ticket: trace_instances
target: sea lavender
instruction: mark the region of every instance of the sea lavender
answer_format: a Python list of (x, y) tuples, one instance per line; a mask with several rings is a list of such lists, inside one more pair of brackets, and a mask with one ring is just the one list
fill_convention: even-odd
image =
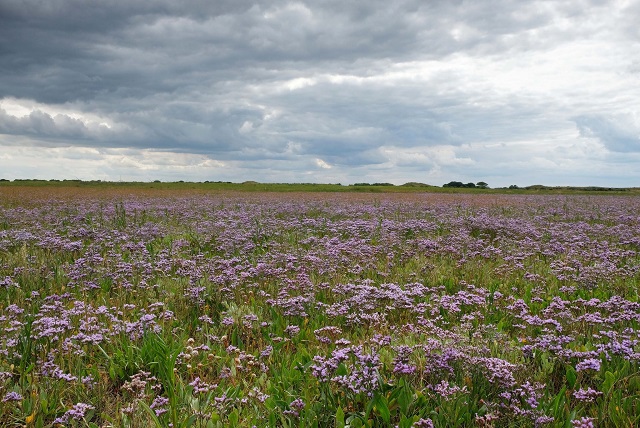
[(594, 418), (586, 417), (581, 417), (580, 419), (576, 419), (572, 420), (572, 427), (575, 428), (595, 428), (595, 420)]
[(24, 397), (20, 394), (14, 391), (9, 391), (11, 392), (6, 393), (2, 399), (1, 401), (4, 402), (18, 401), (22, 401)]
[(73, 421), (83, 421), (89, 410), (92, 410), (96, 408), (90, 404), (82, 403), (81, 402), (72, 406), (72, 408), (68, 410), (60, 417), (56, 418), (53, 422), (53, 424), (67, 424)]
[(579, 389), (573, 392), (573, 395), (577, 400), (585, 402), (593, 402), (595, 399), (603, 394), (602, 392), (594, 390), (589, 387), (585, 389)]

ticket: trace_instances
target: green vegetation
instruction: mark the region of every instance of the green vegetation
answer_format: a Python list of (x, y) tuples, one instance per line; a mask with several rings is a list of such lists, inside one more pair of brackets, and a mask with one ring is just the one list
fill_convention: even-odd
[(238, 183), (218, 181), (190, 182), (185, 181), (167, 182), (156, 180), (149, 182), (115, 182), (96, 180), (92, 181), (72, 180), (50, 180), (18, 179), (14, 180), (0, 179), (0, 187), (45, 187), (64, 188), (71, 187), (93, 189), (129, 189), (150, 190), (154, 189), (165, 190), (224, 191), (255, 192), (355, 192), (396, 193), (429, 192), (462, 193), (466, 192), (507, 193), (544, 193), (544, 194), (605, 192), (610, 193), (627, 193), (640, 194), (640, 188), (636, 187), (622, 188), (591, 186), (554, 186), (534, 185), (522, 187), (515, 185), (511, 185), (507, 188), (490, 188), (486, 182), (468, 183), (453, 181), (440, 187), (418, 182), (410, 182), (400, 185), (395, 185), (391, 183), (357, 183), (349, 185), (335, 184), (300, 183), (261, 183), (253, 181)]
[(0, 426), (52, 427), (58, 424), (77, 427), (285, 427), (506, 427), (637, 426), (640, 422), (640, 296), (640, 244), (637, 237), (639, 198), (626, 196), (455, 194), (297, 194), (221, 192), (136, 192), (120, 187), (117, 193), (83, 193), (67, 186), (54, 195), (50, 187), (33, 199), (33, 187), (2, 188), (0, 207)]

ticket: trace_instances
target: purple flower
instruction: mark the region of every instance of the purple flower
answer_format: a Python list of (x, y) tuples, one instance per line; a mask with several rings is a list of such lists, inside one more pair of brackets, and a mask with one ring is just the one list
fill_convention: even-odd
[(22, 395), (16, 392), (12, 391), (7, 393), (6, 393), (2, 400), (0, 401), (5, 402), (16, 401), (20, 401), (23, 399)]
[(304, 401), (302, 399), (298, 398), (293, 401), (289, 404), (290, 410), (287, 410), (283, 411), (283, 414), (292, 416), (296, 418), (299, 417), (299, 412), (304, 409), (305, 405)]
[(591, 402), (595, 400), (598, 396), (602, 395), (602, 392), (594, 390), (590, 388), (586, 388), (588, 389), (581, 389), (574, 391), (573, 395), (577, 400), (585, 402)]
[(263, 358), (267, 358), (271, 355), (273, 351), (273, 347), (270, 345), (268, 345), (265, 349), (261, 351), (260, 356)]
[(257, 388), (254, 387), (252, 391), (248, 394), (249, 396), (254, 397), (260, 402), (263, 403), (269, 398), (269, 395), (262, 392)]
[(544, 426), (542, 425), (550, 424), (556, 420), (552, 417), (544, 415), (536, 417), (536, 418), (534, 422), (534, 426), (537, 427)]
[(168, 411), (169, 410), (163, 407), (169, 403), (169, 399), (164, 397), (159, 396), (158, 398), (157, 396), (149, 407), (154, 410), (156, 416), (160, 416)]
[(297, 398), (288, 405), (292, 408), (294, 408), (300, 410), (304, 409), (305, 405), (304, 401), (302, 399), (298, 398)]
[[(381, 365), (378, 355), (374, 351), (370, 354), (364, 354), (362, 346), (354, 346), (346, 348), (339, 348), (334, 350), (330, 358), (324, 358), (316, 355), (313, 359), (315, 364), (311, 366), (312, 374), (322, 382), (331, 381), (355, 394), (364, 393), (371, 396), (374, 390), (378, 389), (379, 385), (378, 380), (378, 371)], [(345, 375), (332, 376), (341, 363), (345, 363), (349, 373)]]
[(382, 347), (382, 346), (386, 346), (390, 344), (391, 342), (391, 336), (385, 335), (376, 334), (372, 337), (371, 341), (376, 344)]
[(199, 378), (201, 377), (196, 377), (193, 381), (188, 384), (193, 387), (193, 393), (195, 394), (206, 393), (210, 392), (218, 386), (214, 384), (212, 385), (204, 382)]
[(431, 388), (442, 397), (447, 398), (458, 393), (462, 392), (466, 392), (466, 386), (460, 387), (456, 385), (451, 385), (443, 379), (440, 383)]
[(405, 363), (401, 362), (397, 362), (394, 366), (393, 372), (397, 374), (403, 374), (410, 375), (416, 372), (416, 367), (412, 365)]
[(81, 402), (76, 404), (70, 409), (65, 412), (62, 417), (57, 418), (52, 422), (55, 424), (66, 424), (73, 420), (79, 421), (84, 419), (86, 415), (89, 410), (95, 409), (95, 407), (91, 405)]
[(415, 422), (412, 426), (412, 428), (434, 428), (434, 425), (431, 419), (424, 419), (424, 418)]
[(92, 389), (94, 388), (97, 383), (94, 378), (90, 375), (84, 376), (86, 377), (81, 378), (81, 381), (87, 388)]
[(595, 419), (593, 418), (585, 417), (581, 417), (583, 418), (573, 420), (572, 423), (573, 428), (595, 428), (595, 423), (594, 425)]
[(286, 327), (284, 331), (289, 337), (293, 337), (299, 334), (300, 330), (300, 327), (295, 325), (290, 325)]
[(484, 366), (483, 368), (486, 370), (486, 377), (491, 383), (506, 386), (513, 386), (515, 383), (513, 372), (516, 366), (511, 363), (499, 358), (483, 357), (475, 359), (476, 364)]
[(576, 365), (576, 371), (592, 370), (599, 371), (601, 366), (601, 362), (599, 359), (589, 358), (591, 359), (586, 359), (582, 361)]
[(77, 380), (77, 377), (70, 374), (65, 373), (53, 362), (50, 357), (50, 360), (42, 364), (41, 371), (42, 376), (48, 376), (54, 378), (64, 380), (68, 382), (72, 382)]

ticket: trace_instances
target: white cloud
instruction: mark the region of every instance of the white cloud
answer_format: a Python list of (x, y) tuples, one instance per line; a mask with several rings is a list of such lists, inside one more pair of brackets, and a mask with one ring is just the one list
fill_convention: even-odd
[(222, 174), (227, 165), (223, 162), (205, 156), (146, 150), (114, 149), (98, 149), (82, 147), (30, 147), (18, 146), (4, 147), (0, 146), (0, 178), (21, 178), (60, 179), (71, 178), (87, 180), (96, 179), (108, 180), (123, 177), (127, 180), (149, 181), (157, 178), (170, 179), (181, 179), (187, 171), (196, 180), (208, 180)]
[(250, 121), (245, 121), (241, 127), (240, 126), (239, 133), (241, 134), (245, 134), (249, 133), (253, 130), (254, 126), (252, 122)]
[(575, 122), (582, 136), (588, 138), (594, 138), (601, 142), (607, 149), (613, 152), (633, 152), (640, 153), (640, 115), (635, 111), (627, 114), (609, 115), (585, 115), (575, 118)]
[(328, 164), (328, 163), (321, 159), (315, 159), (315, 161), (318, 167), (325, 169), (331, 169), (332, 167), (332, 166)]
[[(522, 1), (427, 2), (415, 0), (355, 2), (264, 1), (169, 2), (121, 1), (84, 7), (71, 0), (58, 0), (54, 9), (34, 0), (6, 0), (0, 19), (0, 40), (5, 40), (0, 75), (0, 142), (1, 156), (14, 156), (14, 165), (3, 164), (13, 176), (62, 174), (82, 170), (83, 178), (176, 177), (188, 180), (206, 176), (213, 170), (224, 179), (268, 181), (390, 181), (486, 181), (493, 185), (524, 184), (531, 179), (549, 184), (592, 183), (592, 174), (603, 184), (626, 182), (635, 186), (640, 174), (626, 167), (639, 151), (637, 23), (640, 13), (639, 2), (584, 0), (577, 2)], [(67, 170), (50, 167), (53, 158)]]
[(40, 103), (32, 100), (24, 99), (18, 99), (9, 97), (0, 99), (0, 109), (4, 110), (6, 114), (16, 119), (21, 119), (27, 117), (33, 113), (46, 115), (52, 117), (59, 117), (77, 120), (85, 124), (90, 126), (94, 124), (109, 127), (113, 126), (109, 123), (109, 119), (89, 112), (85, 112), (71, 105), (55, 105)]

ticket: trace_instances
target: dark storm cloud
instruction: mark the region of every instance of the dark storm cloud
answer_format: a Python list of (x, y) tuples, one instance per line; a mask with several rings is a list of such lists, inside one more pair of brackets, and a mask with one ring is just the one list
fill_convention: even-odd
[(96, 137), (107, 141), (115, 136), (114, 132), (106, 126), (101, 124), (93, 123), (88, 124), (76, 118), (63, 114), (50, 115), (50, 114), (37, 110), (32, 111), (29, 115), (18, 118), (6, 113), (6, 111), (0, 108), (0, 134), (19, 135), (24, 135), (42, 138), (46, 140), (67, 142), (76, 140), (79, 143), (86, 143), (95, 139)]
[[(123, 141), (116, 135), (93, 135), (96, 145), (122, 144), (135, 147), (150, 147), (201, 152), (223, 152), (272, 141), (274, 151), (282, 151), (292, 135), (312, 154), (334, 156), (333, 148), (358, 153), (368, 150), (351, 141), (339, 141), (350, 128), (370, 127), (384, 117), (392, 123), (385, 136), (414, 145), (435, 137), (440, 126), (430, 118), (408, 119), (420, 115), (420, 110), (407, 114), (413, 103), (398, 98), (389, 105), (389, 94), (381, 93), (369, 102), (366, 88), (343, 94), (341, 88), (324, 87), (323, 92), (306, 91), (285, 96), (260, 92), (288, 77), (326, 72), (346, 73), (362, 76), (379, 71), (377, 60), (389, 61), (446, 54), (455, 48), (442, 30), (445, 2), (425, 7), (420, 2), (389, 5), (373, 2), (344, 8), (338, 3), (269, 3), (269, 7), (235, 2), (196, 2), (181, 6), (174, 2), (116, 2), (88, 7), (81, 2), (55, 1), (46, 4), (31, 2), (11, 2), (4, 4), (2, 17), (3, 62), (0, 95), (55, 104), (80, 103), (83, 110), (110, 117), (136, 133)], [(262, 122), (263, 108), (244, 104), (246, 100), (281, 109), (286, 115), (276, 129), (283, 133), (279, 138), (272, 133), (256, 133), (259, 142), (237, 132), (245, 121)], [(80, 126), (76, 134), (62, 130), (54, 120), (49, 126), (51, 138), (82, 136), (83, 145), (92, 135)], [(338, 128), (318, 132), (310, 122), (297, 119), (316, 114), (327, 121), (320, 128), (338, 124)], [(10, 131), (17, 134), (22, 124), (27, 135), (34, 132), (27, 119), (14, 122)], [(346, 159), (373, 160), (373, 155), (348, 155)], [(252, 94), (251, 84), (261, 85), (262, 89)], [(381, 144), (380, 136), (363, 144)], [(37, 135), (47, 138), (40, 128)], [(434, 126), (423, 127), (425, 121)]]
[[(498, 143), (547, 136), (581, 113), (563, 111), (567, 104), (589, 105), (594, 90), (567, 102), (560, 86), (553, 86), (554, 73), (544, 67), (556, 50), (568, 43), (583, 43), (604, 34), (619, 47), (638, 36), (636, 21), (640, 11), (636, 4), (613, 9), (608, 1), (543, 2), (499, 1), (369, 1), (347, 2), (334, 0), (304, 1), (115, 0), (95, 2), (76, 0), (5, 0), (0, 3), (0, 109), (0, 145), (23, 144), (27, 136), (32, 145), (64, 144), (81, 147), (146, 149), (208, 156), (223, 161), (274, 160), (295, 169), (314, 165), (344, 167), (389, 167), (389, 146), (413, 154), (430, 147), (447, 146), (459, 151), (468, 142)], [(634, 146), (632, 135), (587, 114), (575, 121), (582, 135), (598, 136), (610, 151), (624, 151)], [(434, 165), (438, 162), (430, 153), (414, 159), (408, 154), (394, 160), (399, 164)], [(610, 13), (616, 13), (616, 28), (603, 27), (599, 18)], [(33, 101), (29, 112), (18, 114), (8, 104)], [(519, 83), (518, 78), (537, 66), (544, 74)], [(633, 75), (638, 58), (630, 58), (620, 68)], [(560, 77), (561, 84), (574, 83), (570, 76)]]
[[(372, 61), (382, 59), (398, 61), (440, 57), (462, 49), (500, 49), (499, 39), (503, 34), (541, 25), (549, 18), (547, 13), (534, 7), (519, 8), (516, 3), (504, 3), (498, 8), (490, 2), (475, 2), (471, 5), (448, 2), (319, 2), (303, 3), (271, 2), (260, 4), (237, 2), (110, 1), (88, 4), (82, 1), (54, 0), (49, 2), (29, 1), (4, 1), (0, 7), (0, 39), (2, 43), (2, 73), (0, 95), (56, 103), (79, 100), (102, 101), (129, 96), (139, 98), (158, 93), (180, 93), (196, 85), (206, 89), (215, 83), (244, 78), (245, 71), (255, 66), (252, 77), (267, 81), (274, 77), (273, 72), (284, 73), (315, 72), (329, 70), (365, 74)], [(457, 21), (463, 23), (478, 34), (463, 41), (455, 41), (448, 32)]]

